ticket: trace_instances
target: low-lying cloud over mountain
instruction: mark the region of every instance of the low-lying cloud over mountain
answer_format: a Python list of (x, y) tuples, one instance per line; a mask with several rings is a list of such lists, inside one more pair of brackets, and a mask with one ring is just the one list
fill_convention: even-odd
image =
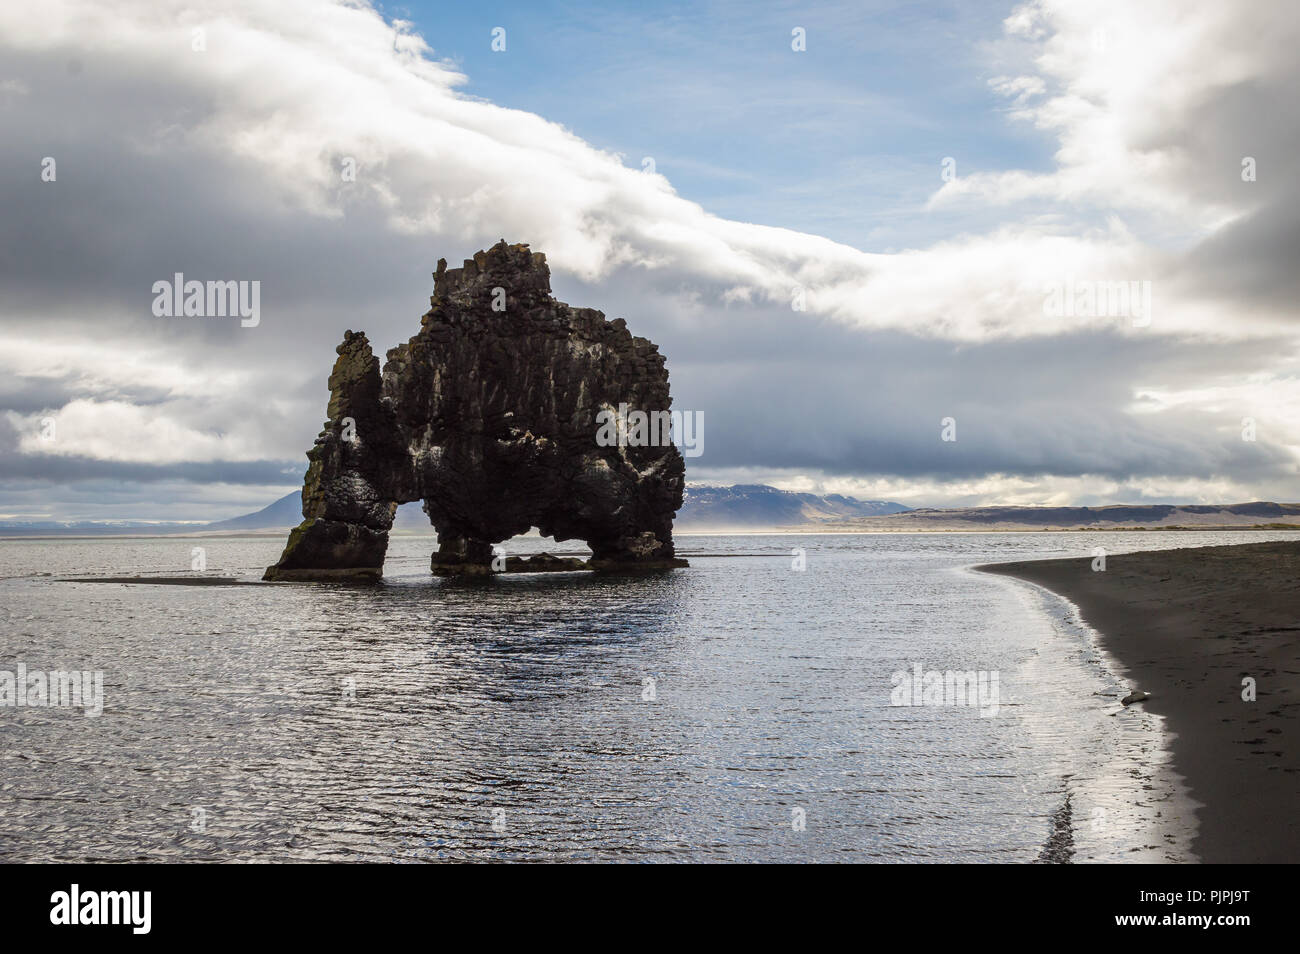
[[(0, 284), (0, 516), (36, 521), (127, 516), (182, 520), (202, 503), (235, 514), (300, 485), (303, 452), (318, 430), (326, 377), (344, 328), (364, 328), (380, 350), (407, 336), (429, 293), (429, 271), (505, 237), (548, 253), (558, 297), (623, 317), (667, 355), (676, 407), (705, 413), (708, 440), (687, 474), (692, 481), (776, 484), (784, 489), (935, 504), (1295, 499), (1300, 481), (1300, 389), (1298, 301), (1300, 117), (1290, 103), (1300, 82), (1300, 12), (1283, 0), (1250, 5), (1033, 0), (949, 30), (940, 4), (923, 30), (888, 4), (800, 9), (809, 26), (807, 51), (790, 50), (791, 14), (717, 7), (649, 26), (628, 12), (605, 35), (636, 38), (636, 65), (570, 59), (567, 77), (617, 113), (650, 82), (684, 68), (699, 77), (708, 43), (730, 43), (816, 108), (734, 94), (735, 83), (659, 83), (654, 101), (683, 128), (726, 113), (730, 136), (765, 136), (749, 171), (786, 191), (764, 213), (725, 218), (674, 189), (670, 142), (589, 142), (548, 117), (477, 97), (459, 51), (491, 42), (490, 10), (426, 34), (363, 3), (328, 0), (69, 0), (0, 8)], [(866, 103), (862, 45), (894, 30), (935, 42), (962, 46), (952, 97), (903, 77)], [(261, 321), (155, 317), (152, 286), (180, 272), (195, 279), (261, 281)], [(499, 59), (501, 97), (549, 83), (526, 51), (548, 37), (517, 33)], [(800, 222), (854, 217), (875, 224), (858, 245), (776, 226), (798, 197)], [(1150, 283), (1150, 312), (1111, 314), (1081, 296), (1121, 282)], [(843, 150), (842, 179), (801, 178), (809, 136), (821, 157)], [(861, 124), (899, 154), (855, 166)], [(1044, 303), (1064, 292), (1082, 307), (1053, 315)], [(565, 37), (564, 11), (547, 11), (556, 43)], [(681, 169), (713, 158), (680, 156)], [(959, 101), (963, 123), (942, 112)]]

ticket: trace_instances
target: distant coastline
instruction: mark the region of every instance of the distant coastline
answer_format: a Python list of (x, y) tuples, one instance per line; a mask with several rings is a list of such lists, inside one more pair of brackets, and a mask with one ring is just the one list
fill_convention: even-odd
[[(1279, 524), (1176, 526), (1107, 526), (1043, 527), (1039, 526), (941, 527), (845, 527), (839, 524), (795, 526), (697, 528), (675, 529), (675, 536), (820, 536), (1068, 533), (1155, 532), (1219, 532), (1300, 531), (1300, 524)], [(72, 540), (149, 539), (162, 537), (189, 538), (279, 537), (290, 531), (292, 526), (234, 530), (210, 530), (201, 526), (194, 529), (175, 528), (150, 532), (141, 528), (87, 532), (83, 530), (11, 531), (0, 527), (0, 540), (30, 540), (53, 539)], [(423, 530), (398, 529), (391, 532), (394, 537), (434, 537), (433, 529)]]
[[(758, 534), (981, 533), (1156, 531), (1300, 530), (1300, 504), (1263, 502), (1211, 505), (1113, 505), (1094, 507), (987, 506), (960, 508), (908, 508), (898, 502), (785, 491), (764, 484), (724, 486), (689, 486), (673, 524), (677, 535)], [(110, 522), (0, 521), (0, 539), (196, 536), (284, 534), (302, 522), (301, 494), (293, 491), (258, 511), (214, 522), (114, 521)], [(399, 506), (391, 529), (392, 535), (433, 535), (428, 519), (418, 502)]]

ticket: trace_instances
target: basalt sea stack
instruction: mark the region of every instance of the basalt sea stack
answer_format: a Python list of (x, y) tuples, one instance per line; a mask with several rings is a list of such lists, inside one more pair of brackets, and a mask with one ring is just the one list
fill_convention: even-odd
[[(303, 492), (303, 523), (292, 532), (280, 560), (265, 571), (266, 580), (374, 580), (380, 577), (394, 512), (399, 503), (421, 500), (441, 544), (431, 561), (434, 574), (490, 574), (494, 545), (535, 527), (558, 540), (581, 539), (591, 547), (593, 570), (638, 570), (686, 566), (674, 554), (672, 523), (683, 497), (684, 466), (680, 451), (667, 440), (650, 447), (597, 441), (599, 413), (625, 405), (648, 412), (667, 412), (671, 402), (664, 360), (653, 343), (630, 334), (623, 319), (607, 320), (598, 310), (572, 307), (552, 298), (545, 255), (503, 241), (452, 270), (439, 260), (430, 307), (415, 338), (389, 351), (382, 370), (364, 333), (346, 332), (329, 383), (328, 420), (310, 452)], [(542, 560), (533, 569), (555, 568)]]

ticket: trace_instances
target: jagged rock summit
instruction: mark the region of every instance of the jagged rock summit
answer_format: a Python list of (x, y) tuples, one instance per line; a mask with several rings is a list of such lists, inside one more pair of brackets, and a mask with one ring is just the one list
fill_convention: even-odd
[[(292, 531), (280, 560), (266, 571), (264, 580), (379, 580), (394, 512), (399, 503), (421, 500), (440, 541), (430, 567), (436, 575), (492, 573), (493, 545), (537, 527), (544, 536), (584, 540), (594, 553), (586, 568), (597, 570), (638, 570), (686, 566), (674, 553), (671, 522), (683, 499), (684, 465), (679, 449), (667, 440), (658, 446), (600, 445), (597, 415), (624, 405), (649, 412), (667, 412), (671, 404), (665, 360), (651, 341), (630, 334), (623, 319), (607, 320), (599, 310), (572, 307), (552, 297), (545, 255), (502, 241), (452, 270), (439, 260), (430, 307), (416, 336), (388, 352), (382, 370), (364, 333), (346, 331), (330, 379), (329, 418), (311, 450), (302, 496), (304, 522)], [(530, 562), (535, 569), (558, 569), (551, 561)]]

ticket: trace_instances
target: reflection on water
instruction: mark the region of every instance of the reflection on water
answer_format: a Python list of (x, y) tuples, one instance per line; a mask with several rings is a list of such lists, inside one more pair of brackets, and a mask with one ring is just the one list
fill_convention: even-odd
[[(258, 860), (617, 859), (1031, 861), (1039, 857), (1069, 794), (1073, 859), (1182, 858), (1190, 832), (1161, 762), (1163, 733), (1155, 716), (1114, 706), (1115, 672), (1064, 603), (1024, 584), (963, 569), (977, 562), (1223, 542), (1213, 534), (1033, 534), (687, 537), (678, 542), (696, 557), (690, 570), (643, 577), (513, 576), (470, 584), (428, 578), (429, 538), (395, 538), (383, 586), (173, 587), (58, 582), (50, 576), (188, 572), (191, 546), (204, 546), (209, 572), (255, 579), (280, 551), (280, 538), (6, 541), (0, 544), (0, 667), (103, 670), (105, 714), (91, 719), (69, 709), (0, 708), (0, 856), (6, 860), (193, 859)], [(963, 706), (890, 706), (891, 675), (919, 663), (926, 668), (999, 672), (1002, 704), (992, 718)], [(791, 570), (793, 546), (807, 549), (807, 571)], [(543, 541), (521, 539), (510, 552), (537, 552)], [(1233, 532), (1231, 542), (1279, 537)]]

